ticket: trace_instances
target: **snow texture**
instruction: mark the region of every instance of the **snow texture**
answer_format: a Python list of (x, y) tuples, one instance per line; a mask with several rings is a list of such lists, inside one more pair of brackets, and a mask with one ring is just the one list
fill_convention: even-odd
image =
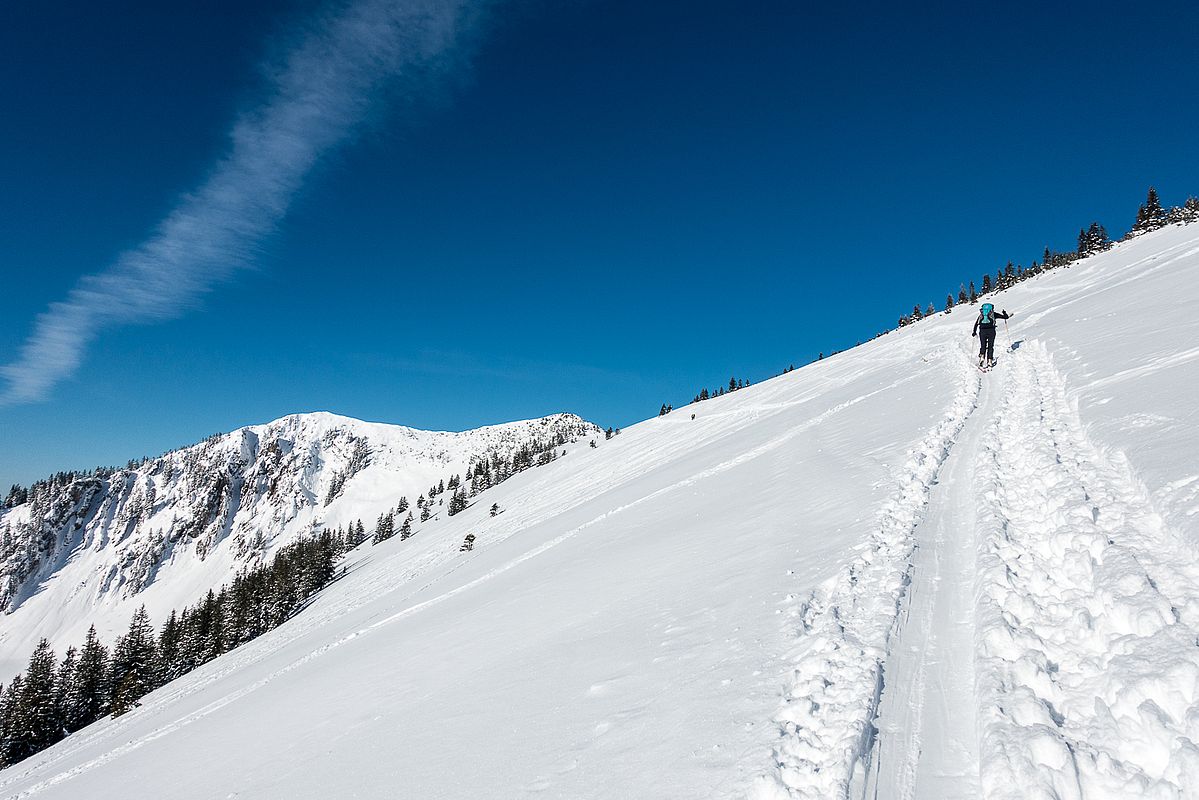
[(1091, 443), (1044, 346), (1034, 343), (1013, 360), (1004, 410), (984, 444), (987, 467), (979, 498), (980, 590), (978, 617), (984, 795), (995, 798), (1174, 797), (1199, 790), (1199, 629), (1199, 575), (1193, 551), (1164, 526), (1150, 499), (1124, 461), (1107, 456)]
[(899, 606), (907, 585), (916, 525), (920, 523), (931, 487), (955, 437), (975, 407), (980, 380), (976, 369), (964, 353), (952, 352), (945, 359), (960, 388), (947, 412), (898, 469), (898, 490), (879, 512), (876, 530), (865, 547), (835, 578), (818, 588), (797, 612), (802, 636), (791, 658), (796, 662), (786, 688), (784, 705), (774, 718), (783, 733), (774, 755), (778, 771), (758, 780), (754, 795), (766, 800), (779, 797), (820, 798), (845, 796), (871, 745), (872, 723), (882, 687), (882, 672)]
[(91, 623), (109, 644), (124, 631), (133, 612), (144, 603), (158, 624), (172, 610), (197, 602), (210, 588), (217, 589), (248, 565), (269, 560), (275, 551), (305, 534), (362, 520), (370, 531), (378, 515), (406, 496), (414, 510), (418, 496), (452, 475), (465, 473), (469, 458), (495, 452), (507, 457), (523, 444), (561, 434), (572, 437), (600, 435), (599, 427), (567, 414), (458, 432), (432, 432), (320, 413), (290, 415), (270, 423), (242, 428), (107, 475), (75, 480), (52, 489), (44, 497), (0, 514), (0, 601), (6, 613), (0, 628), (0, 682), (23, 669), (37, 639), (48, 637), (60, 652), (81, 642)]
[[(406, 541), (393, 539), (350, 555), (348, 572), (288, 623), (147, 696), (133, 713), (99, 722), (0, 774), (0, 798), (119, 798), (136, 791), (157, 798), (699, 798), (976, 798), (1199, 798), (1199, 462), (1194, 387), (1199, 385), (1198, 225), (1171, 225), (987, 298), (1016, 314), (998, 336), (999, 366), (983, 375), (971, 365), (973, 307), (959, 307), (781, 377), (647, 421), (483, 492), (469, 508)], [(365, 482), (341, 514), (370, 518), (356, 507), (394, 502)]]

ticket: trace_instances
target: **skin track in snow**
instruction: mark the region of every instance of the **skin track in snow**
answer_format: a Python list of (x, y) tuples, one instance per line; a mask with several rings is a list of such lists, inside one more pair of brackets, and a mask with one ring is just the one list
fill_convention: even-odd
[[(637, 425), (479, 494), (472, 506), (403, 542), (395, 538), (353, 553), (346, 577), (321, 592), (302, 615), (145, 697), (140, 709), (93, 725), (0, 774), (0, 798), (118, 800), (131, 794), (172, 800), (223, 798), (496, 800), (542, 798), (736, 800), (754, 797), (848, 800), (907, 786), (920, 799), (969, 790), (968, 766), (939, 786), (955, 753), (935, 748), (937, 720), (954, 725), (967, 763), (977, 751), (979, 799), (1193, 800), (1199, 736), (1199, 593), (1193, 567), (1199, 546), (1199, 427), (1193, 394), (1199, 382), (1199, 342), (1199, 225), (1167, 227), (1000, 292), (996, 304), (1020, 312), (997, 371), (981, 377), (969, 357), (971, 313), (940, 314), (783, 376)], [(974, 708), (964, 674), (940, 674), (944, 662), (974, 667)], [(961, 623), (963, 600), (973, 601), (974, 636)], [(977, 561), (971, 597), (968, 576), (970, 524)], [(973, 517), (958, 506), (965, 485), (973, 495)], [(471, 553), (458, 552), (466, 534), (477, 536)], [(954, 698), (938, 707), (938, 680)], [(974, 749), (963, 729), (975, 717)]]
[[(775, 770), (756, 781), (751, 796), (758, 799), (843, 797), (862, 779), (868, 766), (874, 729), (872, 724), (882, 683), (882, 668), (908, 580), (914, 533), (928, 501), (929, 491), (955, 439), (975, 405), (981, 383), (964, 352), (951, 348), (941, 353), (941, 361), (956, 374), (959, 390), (947, 414), (912, 452), (899, 472), (897, 491), (879, 515), (876, 531), (867, 548), (832, 580), (817, 590), (796, 612), (801, 637), (791, 658), (794, 662), (782, 706), (774, 718), (781, 736), (774, 750)], [(864, 596), (860, 587), (870, 586), (874, 591)]]
[[(1168, 371), (1195, 367), (1190, 351), (1160, 354), (1143, 365), (1112, 369), (1140, 346), (1160, 343), (1163, 320), (1195, 320), (1161, 308), (1162, 291), (1198, 253), (1193, 230), (1162, 233), (1157, 255), (1144, 256), (1145, 241), (1078, 265), (1086, 283), (1071, 294), (1033, 284), (1010, 292), (1040, 298), (1030, 306), (1069, 310), (1051, 330), (1084, 390), (1072, 397), (1043, 340), (1031, 338), (1013, 341), (942, 468), (923, 518), (914, 528), (915, 547), (895, 632), (889, 637), (873, 751), (867, 761), (849, 745), (823, 704), (844, 684), (837, 669), (826, 663), (809, 670), (813, 714), (795, 714), (793, 728), (783, 723), (785, 745), (775, 751), (778, 771), (755, 784), (756, 798), (1016, 798), (1096, 800), (1199, 797), (1199, 636), (1195, 623), (1199, 584), (1192, 519), (1199, 513), (1199, 476), (1174, 478), (1147, 490), (1124, 457), (1093, 445), (1078, 415), (1078, 398), (1099, 393), (1099, 407), (1137, 410), (1106, 424), (1122, 437), (1139, 427), (1171, 431), (1146, 452), (1148, 464), (1189, 465), (1171, 455), (1197, 443), (1170, 415), (1144, 413), (1145, 406), (1178, 412), (1183, 378)], [(851, 652), (863, 640), (851, 614), (837, 611), (817, 638), (819, 648)], [(1116, 292), (1154, 298), (1136, 308), (1155, 310), (1112, 325)], [(893, 587), (882, 581), (849, 581), (844, 586), (849, 607), (868, 605), (862, 586), (886, 599)], [(1099, 279), (1096, 266), (1121, 259), (1138, 273)], [(1142, 378), (1161, 387), (1152, 399), (1127, 391)], [(1084, 334), (1103, 341), (1108, 351), (1077, 349), (1066, 343), (1087, 343)], [(855, 699), (864, 706), (873, 702), (862, 681)], [(864, 781), (858, 781), (854, 764), (871, 766)], [(777, 757), (791, 747), (792, 765)]]
[(1090, 442), (1045, 348), (1035, 342), (1014, 361), (1009, 398), (985, 442), (989, 474), (981, 489), (979, 654), (984, 796), (1004, 800), (1049, 800), (1053, 798), (1191, 798), (1199, 796), (1199, 750), (1193, 744), (1199, 725), (1199, 578), (1193, 553), (1165, 526), (1146, 493), (1129, 474)]
[(965, 800), (979, 797), (979, 769), (974, 658), (976, 571), (974, 475), (982, 436), (994, 414), (1003, 391), (1004, 372), (1000, 369), (994, 378), (984, 381), (977, 406), (956, 438), (932, 488), (927, 512), (915, 531), (916, 547), (898, 626), (883, 673), (883, 688), (869, 782), (860, 796), (876, 800)]

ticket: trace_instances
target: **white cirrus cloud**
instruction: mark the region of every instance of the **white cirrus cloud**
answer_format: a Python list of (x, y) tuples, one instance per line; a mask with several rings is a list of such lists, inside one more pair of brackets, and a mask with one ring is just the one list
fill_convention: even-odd
[(460, 67), (467, 44), (482, 18), (482, 0), (361, 0), (336, 6), (309, 23), (278, 61), (267, 67), (269, 89), (264, 100), (235, 120), (226, 154), (213, 165), (206, 180), (180, 199), (144, 243), (120, 255), (107, 269), (81, 278), (65, 297), (41, 313), (15, 361), (0, 367), (0, 406), (43, 400), (58, 382), (72, 375), (82, 362), (88, 344), (104, 330), (120, 325), (153, 322), (178, 316), (207, 291), (253, 260), (257, 248), (279, 223), (319, 158), (349, 138), (383, 97), (395, 90), (412, 94), (423, 92)]

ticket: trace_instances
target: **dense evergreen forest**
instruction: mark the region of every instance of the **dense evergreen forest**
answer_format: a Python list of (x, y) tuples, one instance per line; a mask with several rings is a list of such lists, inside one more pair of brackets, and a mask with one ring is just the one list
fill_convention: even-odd
[(104, 716), (126, 714), (147, 693), (282, 624), (302, 607), (305, 601), (336, 578), (338, 560), (346, 550), (346, 541), (327, 531), (319, 535), (303, 538), (281, 548), (269, 564), (247, 569), (218, 591), (210, 590), (202, 600), (178, 613), (172, 612), (156, 633), (144, 606), (134, 613), (127, 631), (111, 648), (102, 643), (93, 626), (80, 647), (69, 647), (60, 660), (45, 638), (37, 644), (25, 673), (14, 678), (8, 687), (0, 687), (0, 767), (17, 763)]

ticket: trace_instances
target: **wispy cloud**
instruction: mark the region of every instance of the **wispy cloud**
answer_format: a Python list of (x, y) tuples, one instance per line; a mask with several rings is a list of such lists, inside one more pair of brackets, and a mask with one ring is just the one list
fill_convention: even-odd
[(83, 277), (62, 301), (51, 304), (38, 318), (16, 361), (0, 367), (6, 385), (0, 392), (0, 406), (44, 399), (56, 383), (75, 373), (89, 343), (103, 330), (120, 325), (151, 322), (178, 316), (207, 291), (253, 260), (257, 248), (279, 223), (302, 184), (322, 155), (346, 140), (390, 87), (414, 94), (457, 68), (465, 43), (481, 16), (481, 0), (361, 0), (338, 6), (310, 23), (278, 63), (268, 66), (269, 88), (265, 101), (240, 116), (232, 128), (230, 148), (199, 187), (181, 199), (144, 243), (120, 255), (106, 270)]

